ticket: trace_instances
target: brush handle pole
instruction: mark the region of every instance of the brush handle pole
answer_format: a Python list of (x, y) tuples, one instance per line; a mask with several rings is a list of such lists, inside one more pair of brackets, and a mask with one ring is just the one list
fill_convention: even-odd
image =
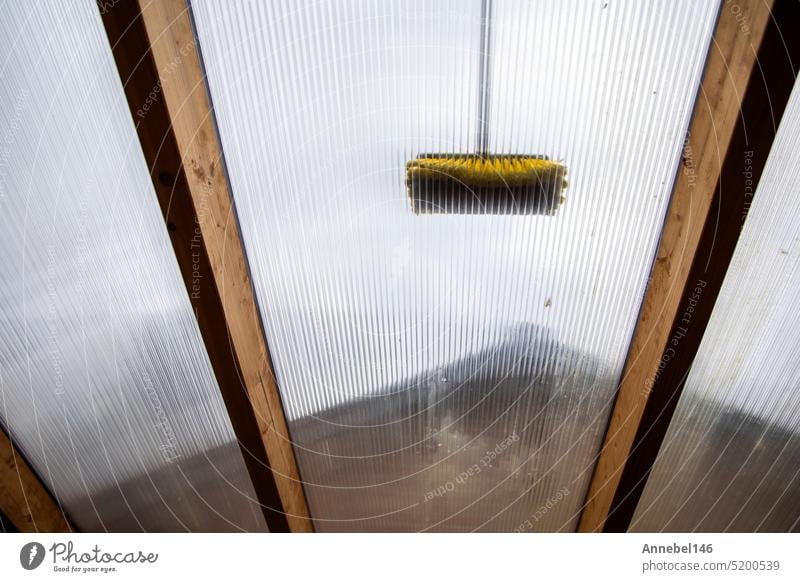
[(476, 142), (478, 155), (487, 156), (489, 149), (490, 98), (491, 74), (491, 34), (492, 0), (482, 0), (481, 9), (481, 27), (479, 65), (478, 78), (479, 82), (478, 103), (478, 118)]

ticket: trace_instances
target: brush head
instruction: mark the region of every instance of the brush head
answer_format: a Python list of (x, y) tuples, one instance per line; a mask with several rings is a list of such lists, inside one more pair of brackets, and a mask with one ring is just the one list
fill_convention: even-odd
[(559, 205), (564, 201), (563, 192), (567, 185), (565, 165), (540, 156), (510, 155), (498, 155), (482, 156), (474, 154), (423, 154), (407, 163), (406, 182), (412, 210), (416, 214), (554, 214)]

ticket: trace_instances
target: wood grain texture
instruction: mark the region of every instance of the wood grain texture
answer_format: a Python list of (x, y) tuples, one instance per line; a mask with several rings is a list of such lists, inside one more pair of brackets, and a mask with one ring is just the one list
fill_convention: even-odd
[(743, 95), (752, 75), (758, 73), (757, 55), (771, 14), (773, 0), (739, 0), (735, 3), (723, 2), (684, 149), (683, 164), (677, 176), (659, 247), (605, 438), (599, 454), (579, 525), (579, 532), (602, 531), (651, 391), (677, 315), (688, 277), (720, 178), (721, 169), (740, 113)]
[(669, 429), (691, 367), (697, 354), (736, 249), (742, 227), (752, 205), (777, 132), (794, 87), (800, 65), (800, 36), (783, 33), (800, 22), (800, 3), (795, 0), (776, 0), (764, 37), (758, 51), (758, 74), (752, 75), (742, 99), (742, 106), (723, 164), (712, 204), (680, 303), (680, 317), (675, 319), (670, 335), (670, 343), (645, 408), (604, 528), (604, 532), (626, 532), (629, 528), (653, 466)]
[(217, 135), (187, 4), (182, 0), (123, 0), (102, 14), (132, 114), (189, 297), (246, 464), (271, 531), (309, 532), (313, 530), (264, 336), (224, 168), (224, 161)]
[(6, 433), (0, 429), (0, 509), (16, 528), (19, 532), (32, 533), (62, 533), (72, 531), (67, 519), (33, 471), (15, 448)]

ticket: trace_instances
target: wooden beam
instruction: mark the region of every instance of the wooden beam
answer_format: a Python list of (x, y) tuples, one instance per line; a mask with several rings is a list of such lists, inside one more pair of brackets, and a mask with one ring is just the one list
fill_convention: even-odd
[(264, 335), (225, 172), (223, 158), (207, 93), (202, 66), (186, 2), (182, 0), (125, 0), (115, 3), (99, 3), (100, 10), (174, 250), (215, 374), (246, 463), (271, 531), (313, 531)]
[(657, 457), (684, 386), (686, 378), (699, 348), (737, 244), (742, 227), (752, 202), (782, 117), (792, 92), (800, 63), (800, 36), (793, 34), (781, 34), (800, 22), (800, 1), (777, 0), (758, 53), (758, 72), (752, 75), (742, 100), (742, 106), (727, 153), (724, 159), (715, 195), (680, 303), (680, 317), (674, 321), (669, 337), (676, 340), (663, 356), (661, 366), (645, 408), (604, 528), (608, 532), (624, 532), (628, 529), (651, 469)]
[(36, 475), (16, 449), (5, 431), (0, 430), (0, 510), (19, 532), (32, 533), (63, 533), (73, 531), (65, 516)]
[(722, 4), (716, 30), (710, 47), (705, 70), (684, 149), (683, 164), (677, 176), (659, 247), (606, 434), (587, 495), (578, 530), (588, 532), (603, 530), (624, 469), (631, 453), (644, 411), (660, 373), (659, 369), (681, 309), (684, 292), (695, 285), (689, 276), (720, 180), (724, 160), (728, 154), (734, 130), (740, 118), (743, 98), (751, 78), (759, 74), (757, 57), (771, 14), (773, 0), (725, 0)]

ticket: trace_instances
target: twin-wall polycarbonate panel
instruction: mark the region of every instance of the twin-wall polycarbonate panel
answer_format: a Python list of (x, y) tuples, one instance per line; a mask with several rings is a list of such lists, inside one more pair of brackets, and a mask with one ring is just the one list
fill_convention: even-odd
[[(635, 531), (800, 531), (800, 315), (797, 304), (800, 295), (800, 87), (797, 83), (785, 112), (713, 313), (664, 441), (630, 527)], [(742, 171), (748, 171), (747, 153), (742, 157)], [(703, 301), (701, 286), (698, 301)]]
[(0, 22), (0, 137), (2, 145), (0, 209), (0, 420), (78, 529), (85, 531), (262, 530), (266, 528), (208, 360), (163, 222), (96, 3), (90, 0), (4, 3)]
[(476, 151), (483, 7), (480, 1), (290, 1), (225, 3), (195, 0), (192, 7), (244, 240), (309, 505), (317, 530), (574, 530), (579, 515), (645, 289), (718, 8), (717, 2), (494, 1), (489, 12), (489, 147), (492, 153), (546, 155), (569, 166), (567, 198), (553, 215), (452, 214), (414, 215), (408, 202), (405, 163), (423, 153), (468, 153)]

